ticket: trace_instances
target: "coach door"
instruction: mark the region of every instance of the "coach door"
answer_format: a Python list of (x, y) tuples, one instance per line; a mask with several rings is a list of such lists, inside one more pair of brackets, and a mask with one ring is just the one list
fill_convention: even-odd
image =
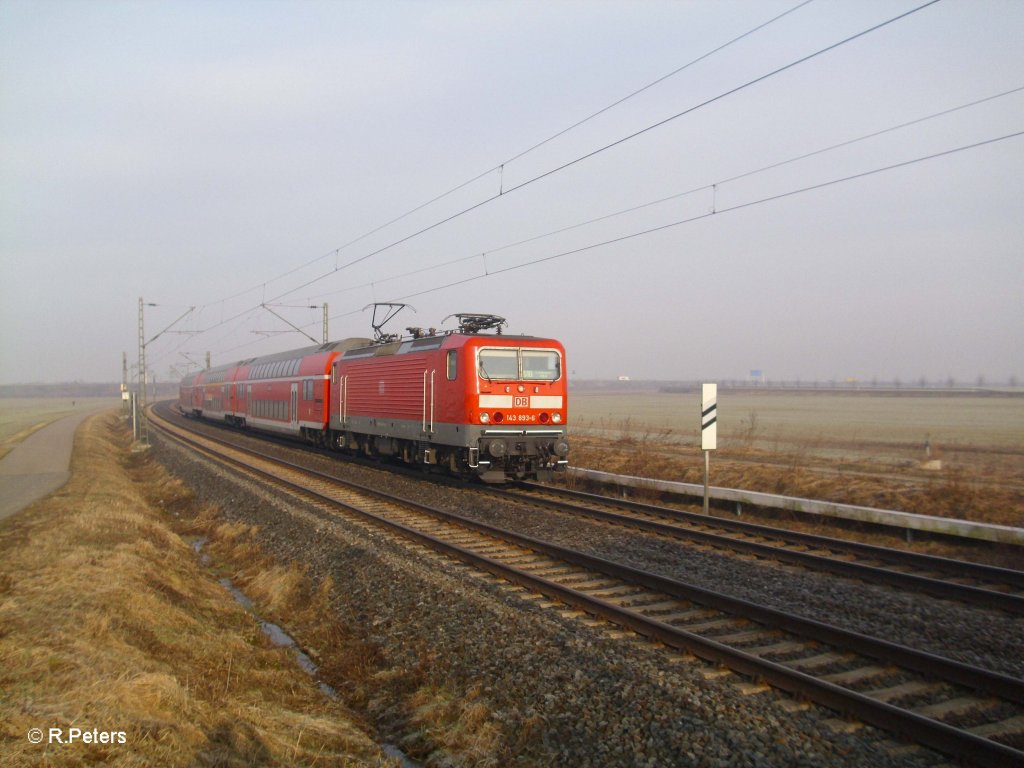
[(298, 383), (291, 383), (291, 402), (290, 419), (292, 426), (296, 426), (298, 422)]

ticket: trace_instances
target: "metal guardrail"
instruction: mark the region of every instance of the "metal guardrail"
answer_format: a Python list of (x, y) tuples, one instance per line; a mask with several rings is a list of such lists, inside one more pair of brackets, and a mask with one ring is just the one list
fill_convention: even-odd
[[(711, 487), (708, 492), (711, 499), (735, 504), (738, 512), (745, 505), (770, 509), (779, 509), (899, 528), (909, 531), (918, 531), (1020, 546), (1024, 546), (1024, 528), (973, 522), (960, 519), (937, 517), (891, 510), (718, 487)], [(590, 481), (632, 488), (650, 490), (690, 497), (703, 498), (703, 485), (615, 474), (596, 470), (570, 467), (568, 471), (573, 476)]]

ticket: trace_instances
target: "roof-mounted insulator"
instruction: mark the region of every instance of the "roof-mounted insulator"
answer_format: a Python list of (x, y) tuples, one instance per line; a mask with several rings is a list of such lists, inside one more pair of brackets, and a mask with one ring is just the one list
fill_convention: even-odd
[(418, 339), (436, 335), (436, 328), (431, 328), (427, 329), (416, 327), (407, 327), (406, 329), (413, 339)]
[(458, 318), (459, 326), (459, 332), (466, 334), (477, 334), (490, 329), (494, 329), (496, 334), (500, 335), (503, 327), (507, 325), (506, 319), (497, 315), (478, 313), (459, 313), (448, 316), (445, 321), (452, 317)]

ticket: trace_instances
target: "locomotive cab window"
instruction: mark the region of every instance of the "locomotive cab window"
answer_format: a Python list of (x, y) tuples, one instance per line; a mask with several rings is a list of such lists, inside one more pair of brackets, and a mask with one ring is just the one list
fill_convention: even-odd
[(505, 348), (497, 349), (483, 349), (479, 350), (478, 365), (480, 377), (489, 380), (514, 380), (519, 378), (518, 365), (518, 350)]
[(561, 376), (561, 358), (558, 351), (526, 348), (493, 348), (478, 350), (478, 366), (480, 378), (491, 380), (500, 380), (557, 381)]
[(547, 381), (554, 381), (560, 378), (560, 360), (558, 352), (546, 350), (522, 349), (522, 376), (523, 380)]
[(449, 350), (447, 353), (447, 379), (454, 382), (457, 378), (457, 350)]

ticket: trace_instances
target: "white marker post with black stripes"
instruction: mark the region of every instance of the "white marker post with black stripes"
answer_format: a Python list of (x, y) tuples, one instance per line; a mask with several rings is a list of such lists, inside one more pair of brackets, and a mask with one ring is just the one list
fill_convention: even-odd
[(703, 513), (709, 515), (709, 477), (710, 451), (717, 449), (717, 383), (703, 383), (702, 388), (701, 411), (701, 444), (705, 459)]

